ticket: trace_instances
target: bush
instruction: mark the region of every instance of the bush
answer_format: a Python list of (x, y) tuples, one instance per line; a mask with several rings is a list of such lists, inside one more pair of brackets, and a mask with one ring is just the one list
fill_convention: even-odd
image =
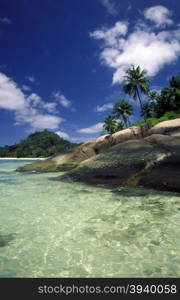
[(133, 123), (132, 126), (138, 126), (143, 124), (148, 123), (152, 126), (154, 126), (159, 123), (167, 120), (171, 120), (173, 119), (180, 118), (180, 114), (172, 111), (168, 112), (166, 112), (162, 117), (158, 118), (148, 118), (145, 122), (144, 120), (137, 122)]

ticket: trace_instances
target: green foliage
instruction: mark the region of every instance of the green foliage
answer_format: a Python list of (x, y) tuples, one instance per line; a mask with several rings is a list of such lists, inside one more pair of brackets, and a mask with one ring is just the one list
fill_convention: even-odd
[(171, 77), (169, 82), (171, 86), (163, 88), (160, 93), (153, 91), (148, 94), (149, 105), (151, 105), (151, 110), (152, 116), (156, 116), (154, 117), (159, 118), (161, 117), (167, 112), (173, 111), (177, 113), (180, 113), (180, 76), (175, 76)]
[(112, 134), (116, 132), (116, 120), (110, 115), (104, 120), (104, 124), (103, 127), (108, 133)]
[(143, 119), (146, 120), (146, 119), (156, 117), (157, 113), (156, 115), (155, 107), (155, 103), (154, 102), (150, 102), (150, 103), (147, 102), (143, 104), (142, 107), (141, 112), (141, 116), (145, 118)]
[(117, 119), (122, 116), (123, 121), (126, 127), (128, 127), (129, 115), (130, 117), (133, 113), (133, 109), (132, 105), (127, 102), (129, 101), (123, 100), (116, 102), (114, 106), (114, 112), (113, 110), (115, 118), (117, 118)]
[[(174, 76), (170, 78), (169, 83), (169, 87), (163, 88), (160, 92), (154, 91), (149, 91), (149, 78), (146, 77), (146, 70), (141, 70), (139, 66), (137, 67), (131, 66), (127, 71), (125, 76), (123, 89), (125, 93), (131, 96), (135, 99), (139, 99), (140, 104), (141, 108), (141, 115), (145, 119), (138, 122), (133, 123), (132, 126), (137, 126), (148, 122), (152, 126), (164, 121), (173, 119), (180, 118), (180, 76)], [(115, 103), (113, 111), (113, 116), (115, 117), (110, 116), (105, 119), (103, 128), (109, 133), (113, 133), (120, 130), (124, 129), (124, 124), (128, 128), (129, 118), (133, 113), (133, 107), (126, 100), (122, 100)], [(140, 92), (144, 93), (147, 97), (148, 102), (141, 104)], [(117, 119), (122, 116), (123, 122), (117, 122)]]
[(169, 81), (171, 88), (173, 88), (180, 89), (180, 76), (172, 76)]
[(116, 123), (116, 132), (124, 129), (124, 122), (122, 121), (120, 121)]
[(151, 126), (154, 126), (159, 123), (165, 121), (174, 119), (179, 118), (180, 118), (180, 113), (177, 113), (173, 111), (169, 111), (171, 112), (166, 112), (162, 117), (158, 118), (148, 118), (145, 122), (144, 120), (137, 122), (135, 122), (131, 125), (134, 126), (138, 126), (144, 124), (148, 122)]
[(145, 76), (147, 72), (145, 71), (147, 70), (141, 70), (139, 66), (135, 67), (133, 64), (126, 72), (127, 75), (125, 76), (124, 81), (124, 85), (123, 89), (125, 93), (131, 96), (133, 96), (134, 100), (138, 99), (140, 103), (141, 111), (142, 109), (142, 104), (140, 96), (140, 92), (144, 94), (148, 94), (149, 88), (149, 78)]
[(103, 134), (107, 133), (112, 134), (123, 129), (124, 129), (124, 122), (122, 121), (118, 121), (110, 115), (104, 120), (104, 124), (103, 127), (105, 131), (104, 133), (103, 131)]
[(142, 116), (146, 119), (151, 117), (151, 108), (149, 103), (144, 103), (142, 106), (141, 112), (141, 116)]
[(58, 153), (64, 152), (73, 147), (78, 146), (78, 144), (68, 142), (55, 133), (47, 130), (43, 131), (36, 132), (34, 133), (29, 135), (27, 139), (25, 140), (20, 141), (20, 143), (15, 145), (0, 147), (0, 157), (47, 157), (55, 154)]

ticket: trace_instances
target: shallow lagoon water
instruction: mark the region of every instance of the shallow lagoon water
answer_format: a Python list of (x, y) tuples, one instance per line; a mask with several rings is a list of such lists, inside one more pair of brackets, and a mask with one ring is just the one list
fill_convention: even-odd
[(15, 172), (16, 168), (29, 162), (25, 161), (0, 161), (0, 277), (109, 277), (180, 277), (180, 194), (161, 192), (139, 188), (124, 188), (108, 189), (77, 183), (69, 183), (53, 181), (49, 178), (56, 177), (58, 173), (34, 174), (26, 174)]

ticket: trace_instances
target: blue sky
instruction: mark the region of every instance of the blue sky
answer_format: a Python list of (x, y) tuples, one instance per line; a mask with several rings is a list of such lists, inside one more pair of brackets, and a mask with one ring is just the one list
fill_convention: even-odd
[[(168, 85), (168, 78), (173, 75), (179, 75), (180, 57), (180, 0), (64, 0), (0, 0), (0, 40), (1, 44), (0, 55), (0, 145), (6, 145), (17, 143), (31, 132), (38, 130), (48, 129), (71, 141), (78, 142), (97, 137), (102, 132), (102, 123), (106, 116), (110, 114), (114, 102), (127, 97), (122, 92), (122, 80), (127, 69), (131, 64), (138, 65), (147, 70), (151, 80), (151, 89), (159, 89)], [(138, 104), (129, 98), (134, 107), (133, 121), (138, 120)]]

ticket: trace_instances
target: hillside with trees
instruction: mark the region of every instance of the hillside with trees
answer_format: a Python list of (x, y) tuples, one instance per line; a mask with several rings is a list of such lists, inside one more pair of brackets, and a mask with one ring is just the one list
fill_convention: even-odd
[(24, 157), (31, 158), (42, 157), (46, 157), (51, 156), (58, 153), (63, 153), (72, 148), (78, 146), (78, 144), (72, 143), (68, 141), (65, 140), (55, 133), (47, 130), (43, 130), (45, 131), (41, 131), (30, 134), (25, 140), (21, 140), (19, 144), (12, 145), (8, 146), (0, 147), (0, 157), (15, 157), (19, 158)]

